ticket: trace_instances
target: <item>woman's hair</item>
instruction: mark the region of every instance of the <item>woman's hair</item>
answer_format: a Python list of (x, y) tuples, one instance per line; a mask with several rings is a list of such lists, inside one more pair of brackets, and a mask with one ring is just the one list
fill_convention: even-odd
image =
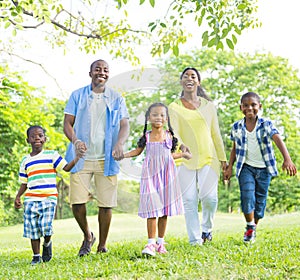
[[(199, 72), (196, 68), (192, 67), (188, 67), (184, 69), (180, 76), (180, 80), (182, 80), (184, 74), (189, 70), (191, 70), (195, 72), (198, 78), (200, 84), (201, 84), (201, 77)], [(206, 99), (207, 100), (212, 101), (212, 99), (206, 94), (204, 90), (201, 86), (202, 85), (199, 85), (197, 88), (197, 95)], [(182, 90), (181, 96), (183, 96), (183, 92)]]
[(32, 125), (34, 126), (30, 126), (27, 130), (27, 137), (29, 137), (29, 135), (31, 131), (31, 130), (36, 129), (41, 129), (42, 130), (44, 134), (46, 134), (46, 130), (42, 127), (37, 125)]
[(260, 98), (258, 94), (253, 92), (248, 92), (244, 94), (243, 94), (240, 100), (240, 103), (242, 103), (244, 99), (248, 97), (252, 97), (256, 99), (257, 99), (258, 102), (260, 102)]
[(143, 135), (139, 140), (137, 144), (138, 147), (143, 148), (146, 146), (146, 139), (147, 125), (147, 121), (150, 115), (151, 109), (155, 107), (163, 107), (166, 109), (168, 124), (168, 130), (172, 136), (172, 145), (171, 152), (175, 152), (178, 143), (178, 139), (174, 136), (174, 132), (171, 126), (170, 121), (169, 115), (168, 108), (165, 104), (157, 102), (158, 103), (152, 103), (154, 104), (150, 105), (145, 114), (145, 123), (143, 133)]

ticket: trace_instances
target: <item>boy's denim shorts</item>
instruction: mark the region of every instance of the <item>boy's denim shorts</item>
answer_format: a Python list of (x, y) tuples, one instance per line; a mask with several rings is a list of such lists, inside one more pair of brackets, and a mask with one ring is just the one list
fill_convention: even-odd
[(271, 180), (271, 175), (266, 168), (261, 168), (253, 167), (247, 164), (243, 164), (241, 172), (238, 178), (240, 189), (240, 195), (242, 212), (245, 214), (251, 214), (254, 210), (254, 215), (255, 219), (260, 219), (264, 217), (264, 213), (265, 211), (269, 185)]
[(53, 220), (55, 215), (56, 207), (56, 202), (47, 199), (40, 201), (28, 201), (24, 203), (24, 232), (23, 237), (29, 238), (33, 240), (39, 239), (41, 237), (48, 236), (52, 236), (53, 232)]

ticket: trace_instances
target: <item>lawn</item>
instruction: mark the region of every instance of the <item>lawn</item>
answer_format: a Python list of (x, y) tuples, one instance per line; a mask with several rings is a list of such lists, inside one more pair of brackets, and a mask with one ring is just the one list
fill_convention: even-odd
[[(22, 237), (23, 229), (21, 225), (0, 228), (0, 279), (152, 279), (277, 279), (300, 279), (300, 213), (267, 216), (260, 222), (257, 233), (257, 239), (254, 244), (246, 245), (241, 241), (245, 225), (241, 214), (225, 214), (217, 213), (215, 221), (215, 228), (212, 242), (201, 247), (193, 247), (188, 244), (183, 216), (169, 218), (166, 238), (168, 254), (164, 255), (158, 255), (154, 258), (146, 258), (141, 255), (141, 251), (147, 240), (146, 229), (146, 221), (134, 215), (126, 214), (114, 214), (108, 242), (109, 253), (103, 254), (96, 254), (97, 242), (94, 246), (91, 255), (81, 258), (76, 256), (82, 241), (82, 235), (74, 219), (60, 220), (55, 220), (54, 225), (55, 234), (53, 236), (53, 258), (50, 262), (35, 266), (30, 265), (32, 254), (29, 240)], [(89, 219), (90, 225), (97, 238), (98, 230), (97, 217), (92, 215)]]

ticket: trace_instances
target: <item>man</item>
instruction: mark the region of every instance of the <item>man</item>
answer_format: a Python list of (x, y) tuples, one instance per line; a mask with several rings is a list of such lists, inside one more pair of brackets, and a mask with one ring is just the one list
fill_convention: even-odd
[(93, 198), (90, 191), (90, 181), (94, 177), (96, 192), (96, 198), (99, 209), (98, 213), (99, 231), (99, 241), (97, 253), (102, 253), (107, 252), (106, 243), (112, 216), (112, 208), (117, 206), (117, 175), (119, 172), (119, 164), (117, 161), (123, 159), (123, 146), (129, 134), (129, 117), (125, 102), (120, 94), (105, 86), (109, 76), (109, 67), (106, 61), (100, 59), (91, 63), (89, 75), (91, 78), (91, 84), (82, 88), (75, 90), (71, 95), (65, 109), (64, 128), (64, 133), (71, 142), (68, 147), (66, 156), (66, 160), (70, 160), (74, 157), (75, 151), (84, 156), (71, 171), (70, 184), (70, 202), (72, 206), (73, 214), (84, 235), (84, 240), (78, 254), (80, 256), (88, 255), (96, 239), (88, 224), (86, 216), (86, 203)]

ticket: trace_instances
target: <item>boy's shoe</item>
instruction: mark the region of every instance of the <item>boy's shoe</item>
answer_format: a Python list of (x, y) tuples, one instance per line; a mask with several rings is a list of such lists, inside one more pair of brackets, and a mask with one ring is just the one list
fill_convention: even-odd
[(82, 257), (89, 254), (91, 251), (91, 249), (96, 240), (96, 238), (93, 233), (94, 232), (91, 232), (92, 238), (92, 240), (90, 241), (84, 240), (78, 254), (81, 258)]
[(212, 232), (202, 232), (202, 236), (203, 244), (206, 242), (211, 242), (212, 240)]
[(157, 253), (162, 254), (168, 253), (168, 252), (165, 247), (164, 244), (156, 244), (156, 249)]
[(41, 256), (33, 256), (31, 263), (31, 265), (36, 265), (40, 263), (42, 263), (42, 259)]
[(255, 242), (256, 232), (256, 225), (247, 225), (246, 228), (246, 230), (244, 234), (244, 239), (243, 237), (244, 242), (253, 242), (251, 243)]
[(147, 244), (143, 250), (142, 249), (142, 253), (143, 255), (154, 256), (156, 255), (156, 251), (158, 246), (155, 244)]
[(43, 262), (49, 262), (51, 260), (52, 256), (52, 240), (51, 242), (47, 248), (44, 244), (43, 247), (42, 258)]

